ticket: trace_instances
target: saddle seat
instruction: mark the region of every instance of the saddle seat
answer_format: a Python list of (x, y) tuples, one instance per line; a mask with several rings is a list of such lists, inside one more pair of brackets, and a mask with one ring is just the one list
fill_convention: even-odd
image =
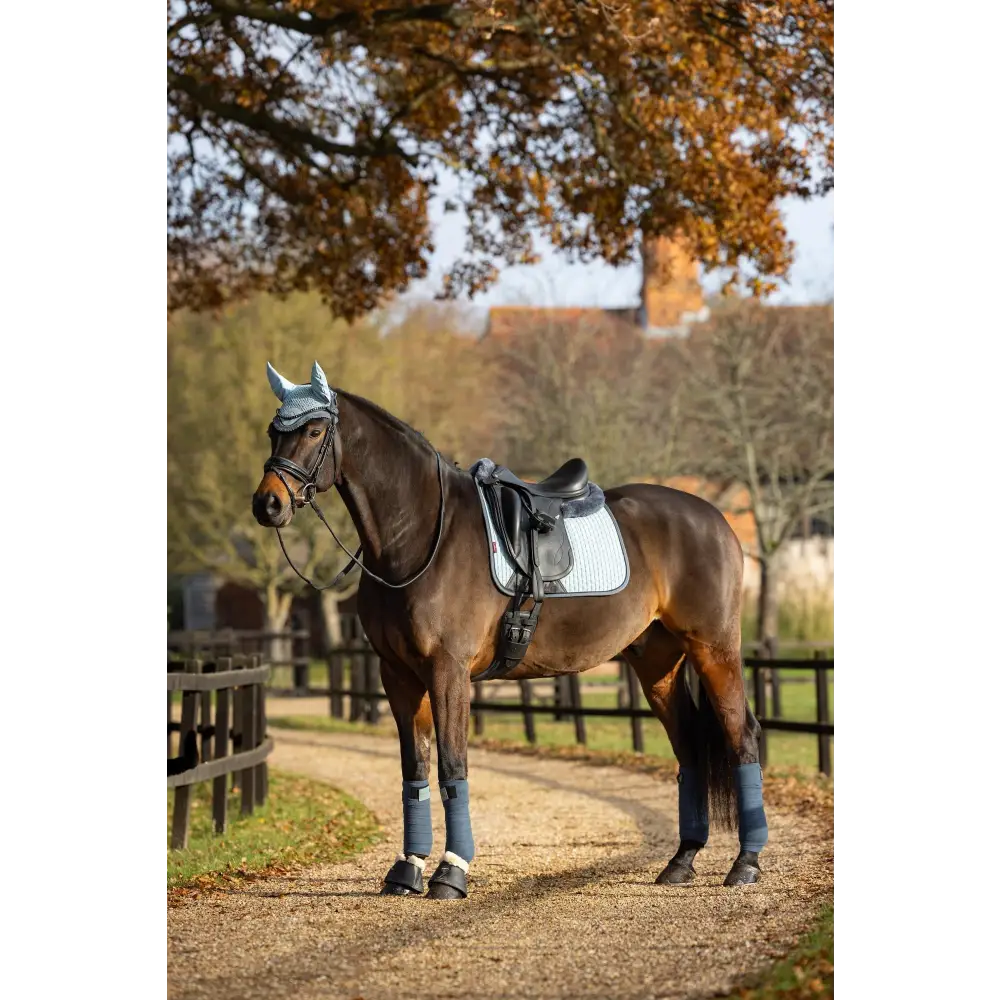
[(589, 475), (586, 463), (581, 458), (572, 458), (539, 483), (524, 482), (503, 466), (495, 470), (489, 497), (497, 525), (502, 531), (510, 554), (518, 569), (530, 583), (533, 591), (540, 594), (542, 584), (556, 581), (569, 574), (573, 567), (573, 556), (562, 512), (562, 505), (565, 500), (582, 498), (588, 492)]
[(581, 497), (586, 493), (589, 482), (589, 473), (585, 461), (580, 458), (571, 458), (548, 477), (537, 483), (525, 482), (506, 469), (500, 469), (498, 477), (500, 482), (521, 489), (537, 497), (557, 497), (561, 499), (575, 499)]

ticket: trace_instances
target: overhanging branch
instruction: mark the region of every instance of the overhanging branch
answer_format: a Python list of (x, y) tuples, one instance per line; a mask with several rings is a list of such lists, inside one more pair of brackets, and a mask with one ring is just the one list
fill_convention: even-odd
[(524, 26), (525, 19), (496, 19), (491, 14), (458, 9), (455, 3), (430, 4), (415, 6), (407, 5), (377, 10), (366, 16), (349, 11), (329, 17), (303, 17), (289, 10), (277, 9), (262, 4), (240, 3), (233, 0), (210, 0), (210, 5), (217, 13), (217, 19), (224, 16), (241, 17), (263, 24), (273, 25), (296, 33), (319, 37), (340, 31), (415, 22), (438, 24), (457, 29), (479, 24), (501, 30), (511, 30)]
[(418, 157), (401, 149), (392, 137), (383, 136), (371, 144), (346, 144), (333, 142), (311, 131), (276, 119), (265, 111), (251, 109), (219, 98), (214, 91), (187, 75), (168, 68), (168, 86), (185, 94), (206, 110), (222, 118), (258, 132), (266, 133), (287, 145), (307, 147), (330, 156), (342, 156), (356, 159), (392, 156), (400, 158), (413, 167), (419, 164)]

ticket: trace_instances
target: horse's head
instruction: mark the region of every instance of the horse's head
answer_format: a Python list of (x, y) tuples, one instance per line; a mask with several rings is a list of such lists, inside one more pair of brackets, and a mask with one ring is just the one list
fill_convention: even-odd
[(295, 509), (309, 502), (315, 493), (330, 489), (339, 476), (339, 443), (337, 394), (329, 388), (323, 369), (315, 361), (310, 383), (298, 386), (284, 378), (268, 363), (267, 372), (271, 388), (282, 404), (268, 429), (272, 447), (271, 454), (264, 466), (264, 475), (252, 499), (253, 514), (264, 527), (283, 527), (291, 521)]

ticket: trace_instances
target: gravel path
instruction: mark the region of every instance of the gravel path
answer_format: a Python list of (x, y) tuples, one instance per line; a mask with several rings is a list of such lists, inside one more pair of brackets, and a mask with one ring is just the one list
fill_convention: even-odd
[[(756, 886), (726, 890), (721, 885), (738, 848), (735, 834), (715, 835), (696, 863), (699, 878), (693, 887), (669, 887), (652, 884), (676, 845), (676, 786), (643, 774), (558, 760), (470, 750), (471, 811), (477, 847), (468, 901), (437, 901), (376, 895), (401, 839), (400, 778), (396, 741), (358, 734), (324, 734), (278, 730), (272, 765), (332, 782), (367, 803), (384, 826), (389, 838), (352, 861), (256, 882), (229, 892), (209, 892), (168, 910), (170, 998), (338, 998), (374, 1000), (421, 998), (669, 998), (713, 996), (786, 952), (833, 893), (832, 824), (802, 811), (769, 807), (770, 844), (761, 859), (766, 878)], [(443, 811), (434, 795), (435, 856), (444, 848)]]

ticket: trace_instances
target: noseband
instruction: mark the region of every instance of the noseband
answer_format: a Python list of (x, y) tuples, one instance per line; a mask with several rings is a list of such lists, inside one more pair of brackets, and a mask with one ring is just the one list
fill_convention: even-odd
[[(299, 578), (317, 590), (326, 590), (335, 586), (357, 565), (363, 573), (380, 583), (393, 589), (401, 589), (414, 582), (427, 571), (437, 555), (443, 535), (445, 515), (445, 495), (442, 466), (440, 453), (436, 453), (440, 500), (436, 539), (431, 553), (425, 565), (408, 579), (398, 583), (389, 582), (365, 567), (359, 558), (363, 548), (361, 544), (353, 555), (339, 538), (316, 501), (316, 481), (332, 445), (334, 453), (334, 484), (342, 484), (342, 450), (336, 393), (332, 391), (330, 406), (325, 410), (316, 409), (314, 420), (328, 413), (329, 420), (316, 458), (309, 472), (288, 458), (272, 455), (264, 462), (264, 471), (274, 473), (287, 491), (293, 510), (310, 505), (341, 549), (349, 556), (350, 560), (330, 583), (320, 586), (300, 572), (287, 552), (280, 529), (275, 527), (281, 549), (289, 565)], [(301, 495), (293, 491), (283, 473), (288, 473), (302, 484)], [(274, 429), (280, 433), (280, 429), (272, 422)]]

